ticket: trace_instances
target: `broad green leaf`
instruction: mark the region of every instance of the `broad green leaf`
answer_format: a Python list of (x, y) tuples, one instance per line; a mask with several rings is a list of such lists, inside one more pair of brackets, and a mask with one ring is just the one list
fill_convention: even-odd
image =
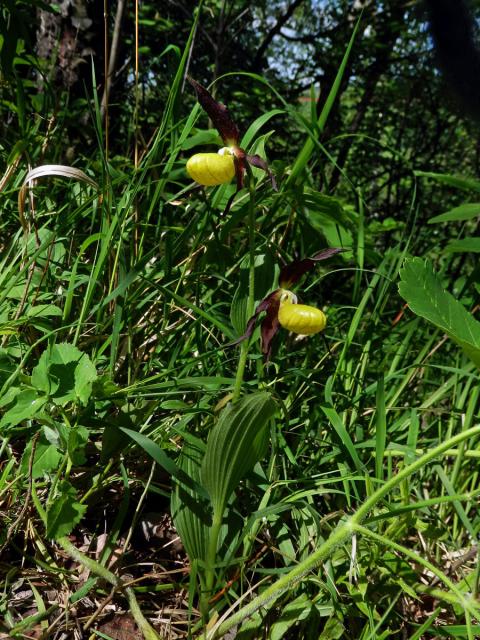
[(303, 195), (304, 213), (305, 218), (312, 228), (326, 239), (329, 246), (348, 248), (352, 247), (353, 241), (353, 231), (355, 228), (355, 217), (353, 213), (346, 210), (338, 199), (333, 197), (322, 194), (311, 189), (306, 189)]
[(426, 319), (446, 333), (449, 337), (461, 347), (469, 358), (480, 368), (480, 323), (452, 295), (444, 290), (430, 263), (419, 258), (406, 259), (400, 273), (401, 281), (399, 287), (400, 294), (406, 301), (413, 312)]
[(96, 369), (87, 354), (83, 354), (83, 356), (79, 361), (75, 369), (74, 375), (75, 381), (75, 393), (79, 400), (85, 405), (87, 404), (92, 392), (92, 386), (97, 378)]
[[(269, 139), (274, 132), (271, 131), (256, 138), (254, 142), (251, 147), (250, 151), (252, 154), (256, 154), (265, 159), (268, 160), (266, 149), (267, 144)], [(256, 168), (252, 166), (252, 173), (255, 179), (255, 183), (257, 184), (266, 178), (266, 173), (262, 169)]]
[(62, 317), (63, 313), (60, 308), (52, 304), (42, 304), (40, 305), (36, 305), (28, 308), (26, 312), (26, 316), (30, 318), (57, 317)]
[(445, 222), (462, 221), (469, 220), (480, 216), (480, 203), (465, 203), (457, 207), (451, 209), (428, 220), (429, 224)]
[(54, 403), (62, 406), (70, 402), (79, 401), (86, 405), (91, 394), (92, 386), (97, 377), (96, 370), (89, 357), (72, 344), (59, 343), (43, 352), (37, 365), (33, 370), (31, 379), (33, 386), (47, 394)]
[(302, 200), (310, 215), (318, 214), (322, 214), (335, 223), (351, 229), (355, 229), (355, 217), (352, 212), (344, 208), (340, 200), (334, 197), (323, 194), (309, 188), (305, 188)]
[(211, 522), (211, 505), (208, 499), (201, 495), (191, 486), (194, 482), (197, 487), (200, 480), (200, 469), (202, 460), (205, 453), (205, 445), (201, 441), (196, 444), (188, 442), (183, 447), (178, 462), (179, 468), (193, 481), (190, 485), (175, 479), (171, 500), (171, 510), (173, 521), (188, 554), (190, 561), (197, 560), (206, 560), (208, 545)]
[[(51, 444), (43, 433), (39, 437), (36, 445), (32, 469), (32, 479), (43, 478), (45, 474), (56, 470), (62, 458), (62, 454), (55, 445)], [(20, 467), (23, 474), (28, 474), (31, 454), (31, 443), (29, 443), (26, 448), (23, 454)]]
[(271, 626), (269, 636), (270, 640), (281, 640), (292, 626), (298, 622), (306, 619), (310, 615), (312, 608), (312, 603), (306, 594), (302, 594), (285, 606)]
[[(223, 146), (222, 140), (220, 136), (215, 129), (209, 129), (205, 130), (198, 130), (190, 137), (186, 139), (183, 143), (181, 147), (184, 151), (192, 149), (199, 146), (210, 144), (215, 145), (219, 148)], [(211, 152), (216, 152), (216, 150), (212, 148)]]
[(446, 248), (446, 251), (454, 253), (470, 252), (475, 253), (480, 253), (480, 237), (470, 237), (466, 238), (457, 240), (453, 240), (449, 242)]
[(9, 355), (4, 351), (0, 349), (0, 386), (2, 386), (8, 378), (12, 375), (16, 368), (15, 364)]
[(208, 439), (206, 451), (201, 470), (201, 476), (202, 484), (209, 493), (216, 517), (221, 518), (226, 504), (230, 496), (241, 480), (254, 466), (264, 453), (264, 437), (263, 431), (266, 427), (269, 420), (275, 414), (276, 406), (269, 393), (260, 392), (243, 397), (234, 404), (228, 405), (222, 412), (218, 421), (211, 431)]
[(0, 422), (0, 428), (7, 427), (14, 427), (26, 420), (33, 418), (42, 408), (45, 405), (47, 398), (38, 394), (36, 390), (32, 389), (25, 389), (15, 394), (14, 404), (4, 414)]
[(429, 178), (437, 182), (463, 190), (480, 192), (480, 181), (470, 178), (466, 178), (462, 176), (458, 176), (447, 174), (443, 174), (432, 172), (426, 172), (418, 170), (414, 171), (414, 176), (420, 177)]
[(87, 428), (83, 426), (76, 426), (68, 430), (67, 453), (73, 465), (82, 465), (86, 463), (85, 448), (89, 436), (89, 432)]
[(324, 628), (322, 632), (318, 638), (318, 640), (338, 640), (342, 638), (345, 631), (345, 627), (339, 619), (335, 617), (330, 617), (327, 621)]
[(50, 376), (49, 375), (49, 371), (50, 357), (49, 348), (43, 352), (38, 361), (38, 364), (32, 369), (31, 382), (34, 387), (48, 395), (55, 393), (59, 386), (59, 380)]
[(353, 245), (353, 238), (352, 233), (341, 224), (333, 221), (331, 217), (319, 211), (307, 210), (305, 212), (305, 217), (312, 228), (326, 239), (327, 243), (330, 247), (341, 247), (345, 249), (351, 249)]
[(75, 525), (80, 521), (87, 508), (87, 505), (83, 505), (76, 500), (77, 496), (75, 488), (66, 480), (62, 480), (57, 485), (56, 490), (59, 494), (47, 509), (46, 537), (52, 539), (57, 539), (70, 533)]

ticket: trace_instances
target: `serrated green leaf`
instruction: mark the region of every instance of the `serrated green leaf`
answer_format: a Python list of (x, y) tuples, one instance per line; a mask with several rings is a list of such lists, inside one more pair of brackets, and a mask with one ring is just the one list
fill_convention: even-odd
[(453, 208), (442, 214), (440, 214), (427, 221), (430, 224), (448, 222), (469, 220), (480, 216), (480, 203), (465, 203), (457, 207)]
[(426, 319), (446, 333), (449, 337), (461, 347), (469, 358), (480, 368), (480, 323), (451, 294), (444, 290), (430, 263), (419, 258), (412, 258), (406, 260), (400, 272), (401, 281), (399, 287), (399, 293), (406, 301), (413, 312)]
[(63, 365), (68, 364), (72, 362), (78, 362), (84, 355), (77, 347), (72, 344), (68, 343), (59, 343), (54, 345), (53, 345), (50, 356), (50, 361), (55, 364)]
[(206, 451), (201, 470), (201, 476), (202, 484), (209, 493), (214, 511), (217, 518), (221, 518), (226, 504), (230, 496), (241, 480), (254, 466), (265, 452), (260, 450), (263, 442), (260, 432), (265, 429), (270, 418), (275, 414), (276, 406), (269, 393), (261, 392), (242, 397), (237, 403), (228, 405), (222, 412), (218, 421), (211, 431), (208, 439)]
[(59, 494), (52, 503), (47, 510), (46, 537), (52, 539), (57, 539), (70, 533), (75, 525), (80, 521), (88, 506), (80, 504), (76, 499), (77, 495), (73, 486), (68, 481), (64, 480), (59, 482), (56, 489)]

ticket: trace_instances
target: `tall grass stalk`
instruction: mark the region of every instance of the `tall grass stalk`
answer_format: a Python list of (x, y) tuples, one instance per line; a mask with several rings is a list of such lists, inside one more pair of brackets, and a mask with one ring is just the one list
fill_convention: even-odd
[[(255, 186), (253, 174), (247, 163), (247, 185), (249, 193), (248, 214), (248, 231), (249, 265), (248, 294), (247, 305), (247, 317), (249, 318), (253, 315), (255, 302), (255, 254), (256, 250), (255, 243)], [(248, 356), (250, 338), (246, 338), (242, 343), (240, 352), (232, 398), (232, 402), (236, 402), (240, 397), (246, 363)]]

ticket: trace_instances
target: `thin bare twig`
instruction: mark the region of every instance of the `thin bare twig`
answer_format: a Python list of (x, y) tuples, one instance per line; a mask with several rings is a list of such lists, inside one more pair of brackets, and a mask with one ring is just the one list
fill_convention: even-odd
[(101, 102), (101, 113), (102, 119), (105, 117), (108, 105), (108, 101), (112, 84), (112, 78), (114, 74), (116, 62), (118, 54), (118, 47), (121, 30), (121, 23), (125, 6), (125, 0), (118, 0), (113, 32), (109, 55), (108, 56), (108, 66), (105, 81), (104, 91)]

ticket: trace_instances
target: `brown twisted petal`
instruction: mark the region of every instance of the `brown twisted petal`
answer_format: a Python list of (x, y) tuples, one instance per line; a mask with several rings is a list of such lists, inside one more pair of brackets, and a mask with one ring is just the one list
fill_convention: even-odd
[(226, 346), (232, 346), (238, 344), (246, 339), (250, 338), (254, 332), (258, 317), (263, 312), (267, 312), (261, 324), (261, 338), (262, 352), (267, 362), (271, 352), (271, 342), (274, 336), (280, 327), (277, 316), (280, 303), (280, 298), (281, 290), (277, 289), (262, 300), (255, 310), (254, 314), (248, 321), (245, 333), (241, 337)]
[(247, 155), (246, 158), (249, 164), (253, 166), (261, 169), (265, 171), (269, 177), (271, 182), (272, 188), (276, 191), (278, 191), (276, 180), (274, 175), (270, 169), (266, 161), (258, 155)]
[(282, 268), (279, 277), (279, 283), (282, 288), (289, 288), (291, 285), (296, 283), (301, 277), (315, 266), (317, 262), (327, 259), (341, 252), (347, 251), (346, 249), (336, 248), (327, 248), (315, 254), (314, 256), (300, 260), (291, 262)]

